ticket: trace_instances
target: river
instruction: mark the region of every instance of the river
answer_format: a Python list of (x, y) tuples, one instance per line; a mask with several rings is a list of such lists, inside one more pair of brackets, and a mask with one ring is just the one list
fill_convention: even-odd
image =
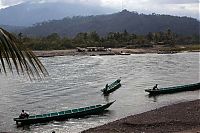
[[(3, 73), (0, 76), (0, 132), (21, 132), (46, 133), (50, 133), (54, 130), (57, 133), (76, 133), (86, 129), (100, 125), (122, 118), (126, 116), (140, 113), (157, 108), (168, 105), (185, 101), (195, 100), (200, 98), (200, 91), (193, 91), (162, 95), (155, 97), (149, 97), (144, 89), (152, 88), (156, 83), (160, 87), (164, 87), (188, 84), (199, 82), (199, 52), (193, 53), (161, 54), (142, 54), (107, 56), (61, 56), (45, 58), (40, 58), (49, 72), (49, 76), (41, 80), (30, 81), (27, 77), (8, 74), (6, 77)], [(81, 107), (103, 103), (104, 103), (108, 100), (110, 101), (117, 100), (114, 104), (108, 108), (108, 112), (100, 115), (93, 115), (85, 118), (71, 119), (64, 121), (54, 121), (42, 124), (37, 124), (18, 128), (13, 120), (13, 118), (18, 116), (22, 109), (26, 110), (31, 114), (38, 114), (52, 112)], [(121, 77), (122, 86), (108, 97), (105, 98), (100, 91), (107, 83), (111, 83), (119, 78)]]

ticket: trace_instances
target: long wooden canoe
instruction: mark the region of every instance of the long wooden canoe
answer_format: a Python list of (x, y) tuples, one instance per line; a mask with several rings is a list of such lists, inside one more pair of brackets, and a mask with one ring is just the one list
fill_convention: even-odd
[(100, 91), (102, 91), (104, 95), (109, 95), (107, 94), (111, 93), (121, 87), (121, 83), (119, 82), (122, 80), (118, 79), (109, 85), (108, 86), (107, 90), (105, 86), (105, 88)]
[(14, 121), (16, 121), (16, 124), (25, 125), (37, 123), (42, 123), (51, 121), (56, 120), (60, 120), (72, 118), (77, 118), (89, 115), (98, 114), (102, 112), (115, 102), (115, 101), (105, 104), (101, 104), (92, 106), (90, 106), (79, 108), (68, 110), (58, 112), (54, 112), (45, 114), (37, 115), (32, 115), (27, 118), (22, 119), (20, 118), (14, 118)]
[(200, 89), (200, 83), (194, 83), (196, 84), (191, 84), (178, 86), (172, 87), (163, 88), (152, 90), (154, 89), (147, 89), (144, 91), (149, 92), (150, 95), (165, 94), (170, 93), (174, 93), (184, 91), (191, 91), (195, 90)]

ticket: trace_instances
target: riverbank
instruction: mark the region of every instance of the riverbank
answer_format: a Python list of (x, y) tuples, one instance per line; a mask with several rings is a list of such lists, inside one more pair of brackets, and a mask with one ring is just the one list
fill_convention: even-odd
[(198, 100), (180, 103), (164, 107), (150, 111), (135, 115), (124, 118), (104, 125), (86, 130), (81, 133), (136, 133), (164, 133), (168, 132), (183, 133), (200, 133), (200, 99), (198, 99)]
[(76, 49), (58, 50), (44, 51), (34, 51), (35, 55), (39, 57), (45, 57), (62, 56), (91, 56), (114, 55), (120, 55), (137, 54), (153, 53), (164, 54), (172, 54), (186, 51), (191, 52), (200, 52), (200, 49), (198, 45), (193, 45), (189, 47), (183, 46), (176, 47), (172, 48), (161, 46), (155, 46), (151, 48), (139, 48), (135, 49), (119, 48), (114, 48), (109, 51), (88, 51), (78, 52), (78, 50)]
[(135, 49), (128, 49), (120, 48), (116, 48), (109, 51), (89, 51), (79, 52), (75, 49), (60, 50), (44, 51), (35, 51), (33, 52), (37, 55), (36, 56), (41, 57), (45, 57), (62, 56), (95, 56), (112, 55), (117, 55), (134, 54), (155, 53), (157, 52), (154, 50)]

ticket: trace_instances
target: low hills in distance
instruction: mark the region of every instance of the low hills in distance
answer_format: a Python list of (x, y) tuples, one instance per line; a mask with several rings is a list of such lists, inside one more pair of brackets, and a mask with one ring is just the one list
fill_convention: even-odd
[(139, 48), (157, 51), (181, 51), (185, 50), (194, 51), (199, 50), (199, 36), (200, 26), (199, 28), (200, 21), (194, 18), (188, 17), (184, 17), (153, 13), (149, 14), (138, 13), (134, 11), (129, 11), (125, 9), (119, 12), (103, 7), (96, 5), (90, 5), (83, 3), (43, 3), (45, 0), (35, 0), (26, 2), (10, 7), (4, 9), (0, 9), (0, 27), (1, 27), (15, 34), (23, 43), (23, 47), (33, 50), (54, 50), (73, 49), (79, 47), (83, 48), (90, 47), (120, 48), (134, 49)]
[(166, 15), (150, 14), (152, 15), (139, 14), (136, 12), (130, 12), (126, 10), (117, 13), (106, 15), (87, 16), (67, 17), (61, 20), (55, 20), (39, 23), (31, 27), (29, 27), (21, 31), (24, 34), (30, 36), (45, 36), (49, 35), (53, 33), (57, 33), (61, 36), (64, 36), (73, 37), (77, 34), (81, 32), (87, 32), (96, 31), (99, 35), (103, 36), (109, 33), (110, 32), (122, 32), (126, 30), (130, 33), (139, 34), (143, 35), (148, 33), (151, 32), (156, 32), (163, 31), (167, 29), (171, 30), (175, 33), (181, 35), (190, 35), (197, 34), (199, 35), (200, 28), (199, 27), (200, 22), (196, 19), (187, 17), (182, 17)]
[(40, 0), (36, 0), (32, 1), (28, 1), (15, 5), (2, 9), (0, 9), (0, 25), (24, 26), (30, 26), (36, 23), (51, 20), (56, 20), (61, 19), (65, 17), (80, 16), (85, 16), (92, 15), (105, 14), (109, 13), (114, 12), (114, 10), (109, 8), (102, 7), (97, 5), (92, 5), (86, 4), (79, 2), (55, 2)]
[(42, 0), (36, 0), (34, 1), (29, 1), (3, 9), (0, 9), (0, 26), (11, 32), (13, 32), (17, 34), (21, 32), (26, 36), (41, 37), (50, 35), (53, 33), (57, 33), (61, 36), (73, 37), (82, 32), (97, 32), (100, 36), (104, 36), (111, 32), (122, 32), (125, 30), (130, 33), (134, 34), (143, 35), (147, 34), (150, 32), (156, 32), (165, 31), (168, 29), (179, 35), (192, 35), (196, 34), (199, 35), (200, 28), (199, 27), (200, 22), (196, 19), (188, 17), (183, 17), (167, 15), (159, 14), (151, 13), (153, 14), (140, 14), (134, 11), (124, 10), (120, 12), (116, 12), (116, 10), (107, 8), (97, 5), (90, 5), (86, 3), (76, 2), (64, 2), (45, 2)]

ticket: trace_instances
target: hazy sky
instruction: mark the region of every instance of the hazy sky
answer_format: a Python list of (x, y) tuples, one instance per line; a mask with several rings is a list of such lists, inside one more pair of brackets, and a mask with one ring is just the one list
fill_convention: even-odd
[(200, 0), (0, 0), (0, 8), (6, 7), (17, 4), (23, 2), (29, 1), (34, 2), (41, 2), (39, 3), (48, 2), (55, 2), (59, 1), (70, 2), (78, 2), (84, 4), (98, 5), (111, 8), (118, 9), (119, 11), (123, 9), (127, 9), (131, 11), (136, 11), (140, 13), (150, 14), (153, 13), (162, 14), (166, 14), (182, 16), (187, 16), (200, 19), (199, 18), (199, 12), (200, 12), (199, 8), (199, 4)]

